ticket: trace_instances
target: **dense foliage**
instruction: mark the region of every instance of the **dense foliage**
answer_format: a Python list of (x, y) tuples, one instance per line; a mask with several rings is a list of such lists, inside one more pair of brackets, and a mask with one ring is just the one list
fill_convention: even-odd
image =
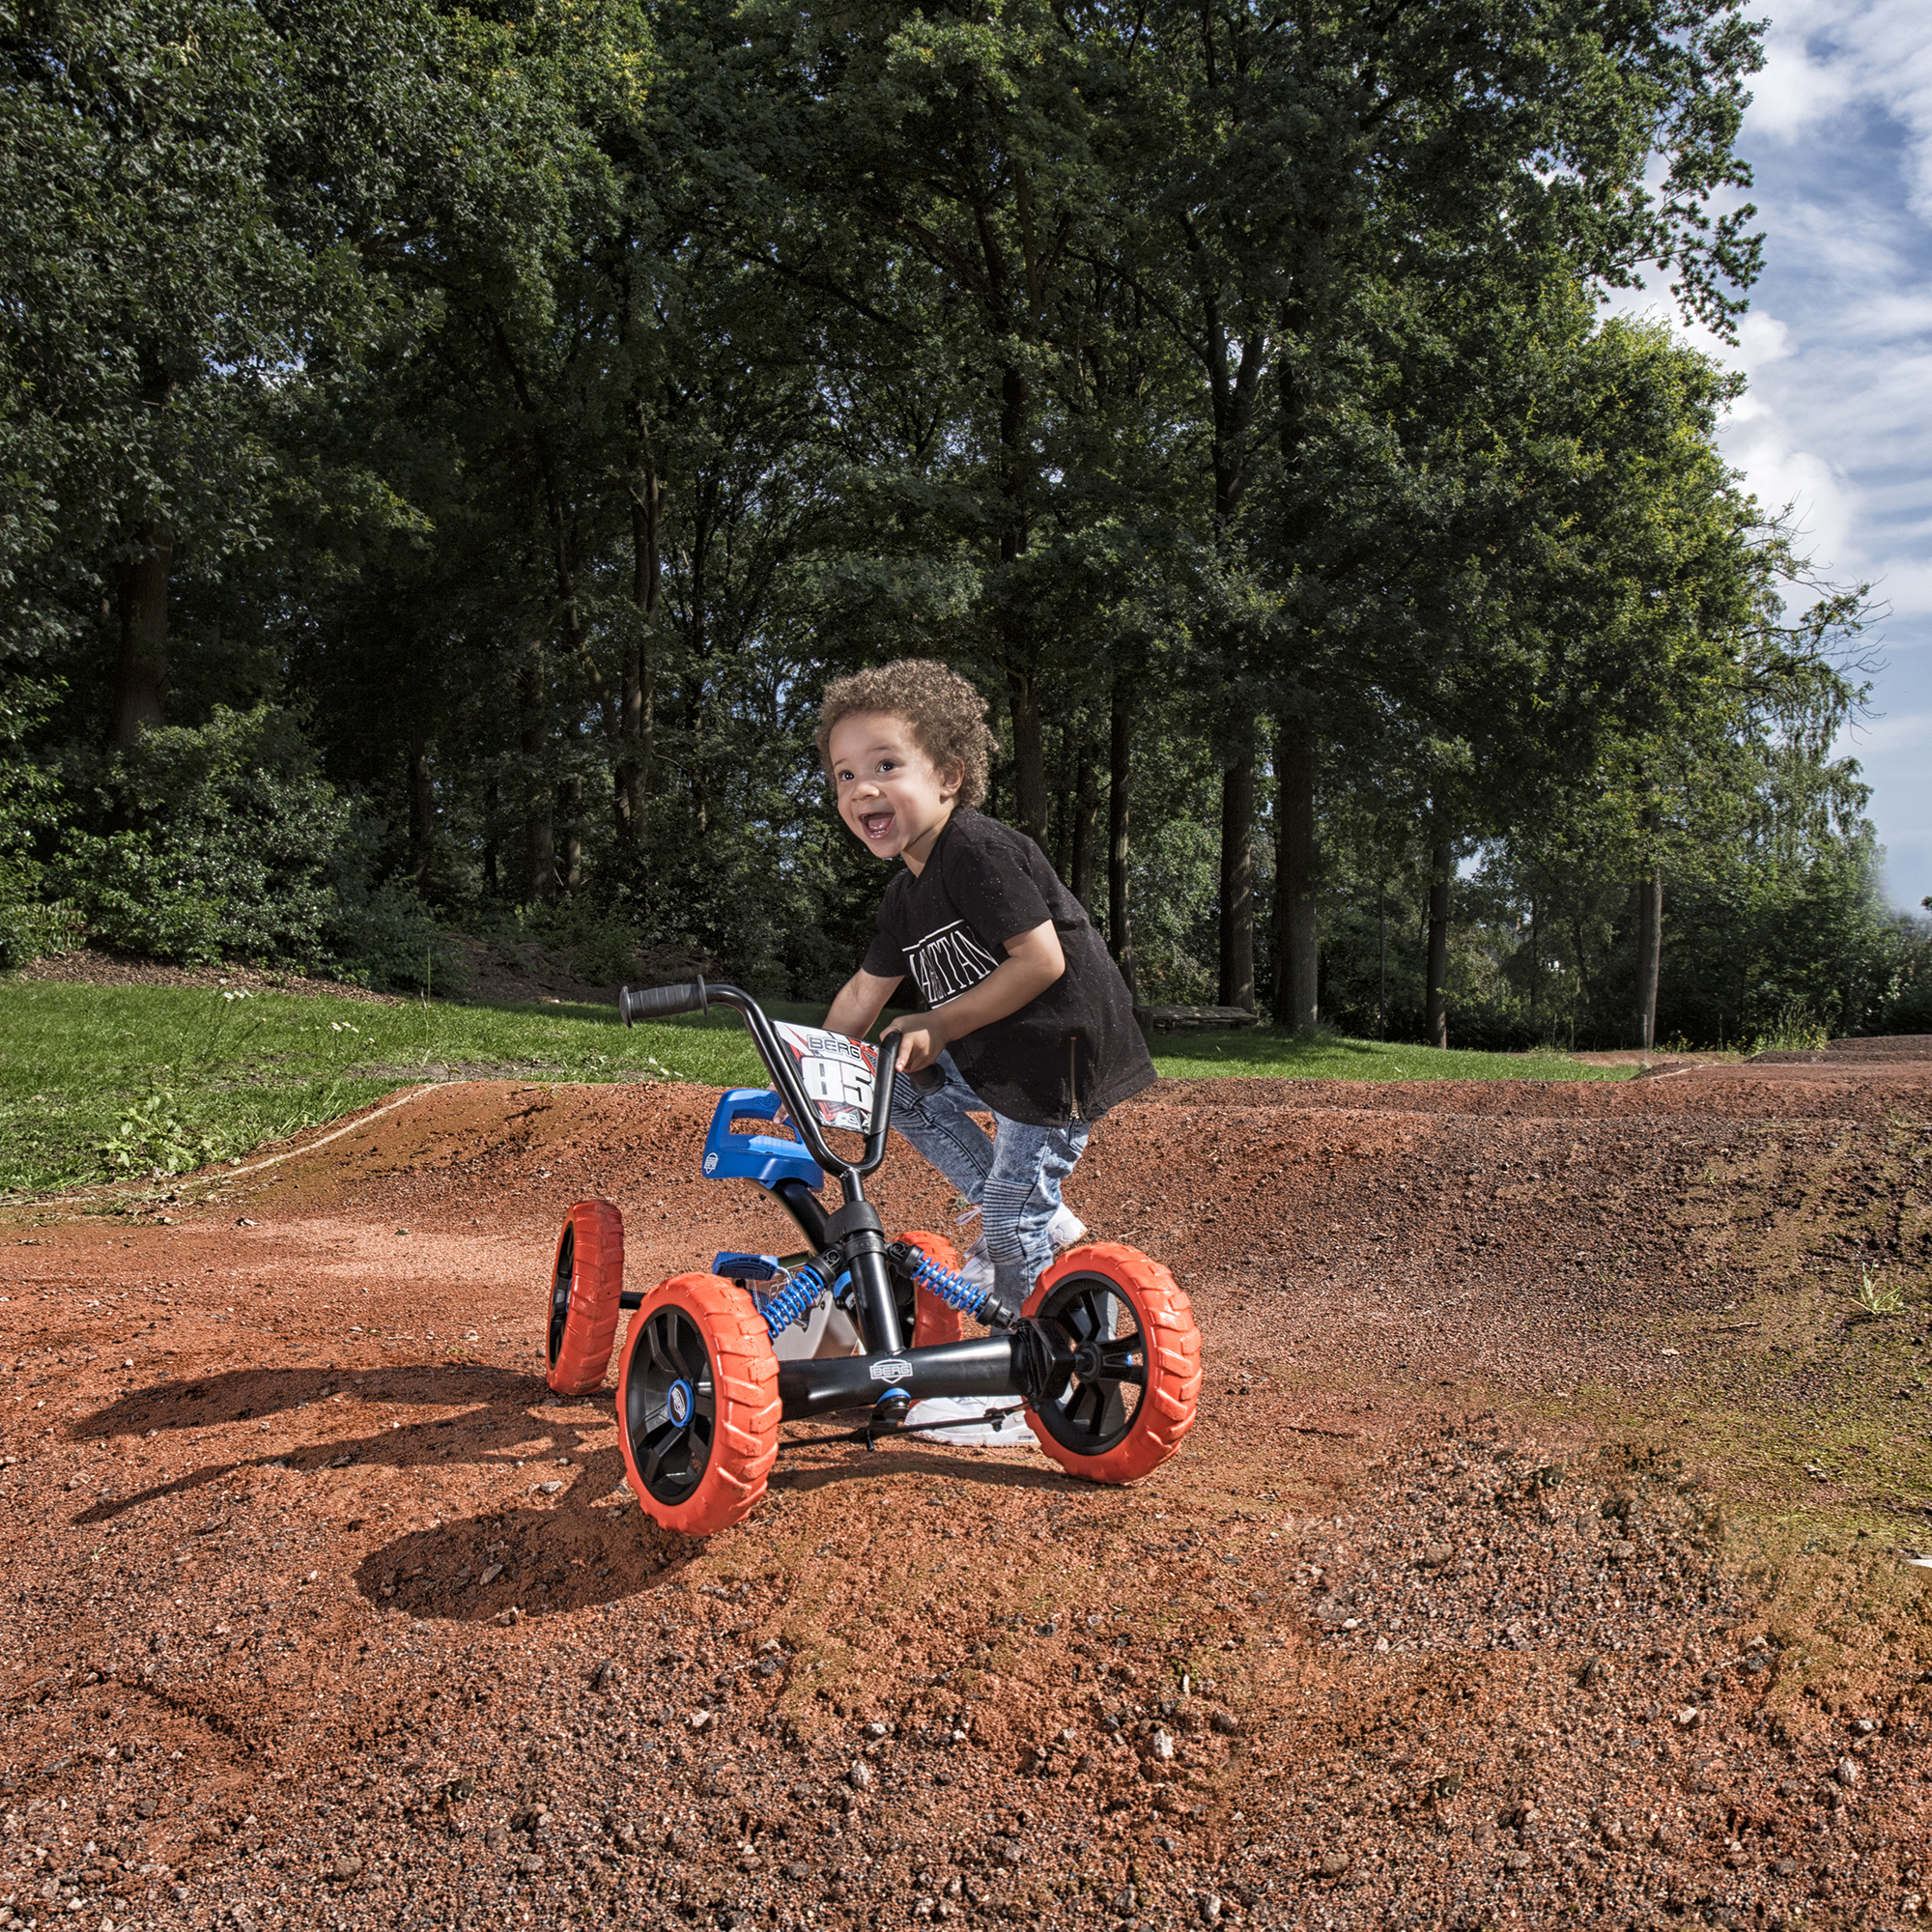
[(1925, 933), (1879, 907), (1862, 788), (1829, 749), (1857, 695), (1844, 663), (1859, 599), (1806, 590), (1804, 563), (1714, 451), (1735, 381), (1657, 327), (1603, 319), (1601, 294), (1662, 270), (1685, 313), (1728, 329), (1757, 267), (1735, 136), (1759, 42), (1737, 0), (1416, 0), (1083, 7), (612, 0), (578, 7), (393, 0), (0, 0), (0, 961), (79, 931), (159, 955), (331, 961), (402, 985), (438, 970), (434, 927), (517, 922), (612, 968), (637, 945), (702, 952), (761, 989), (821, 994), (858, 958), (880, 882), (827, 810), (808, 729), (825, 677), (884, 654), (941, 654), (981, 682), (1003, 736), (992, 808), (1037, 838), (1105, 927), (1142, 997), (1259, 1005), (1286, 1022), (1495, 1041), (1742, 1037), (1905, 1024), (1926, 1002)]

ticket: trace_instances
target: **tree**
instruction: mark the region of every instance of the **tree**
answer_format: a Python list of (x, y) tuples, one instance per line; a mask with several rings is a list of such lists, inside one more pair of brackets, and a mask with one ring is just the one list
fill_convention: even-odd
[[(1281, 763), (1301, 781), (1315, 766), (1292, 748), (1310, 735), (1352, 732), (1365, 714), (1348, 693), (1374, 692), (1367, 715), (1417, 696), (1412, 650), (1376, 676), (1338, 667), (1335, 612), (1373, 595), (1378, 571), (1358, 515), (1340, 515), (1378, 466), (1361, 444), (1395, 378), (1411, 419), (1426, 418), (1430, 403), (1377, 348), (1450, 320), (1444, 308), (1531, 304), (1551, 277), (1624, 285), (1646, 261), (1671, 265), (1686, 310), (1725, 327), (1756, 267), (1747, 208), (1710, 221), (1704, 207), (1715, 190), (1748, 180), (1731, 150), (1758, 41), (1732, 0), (1699, 0), (1688, 7), (1581, 7), (1530, 22), (1471, 0), (1466, 5), (1398, 5), (1373, 16), (1344, 8), (1165, 10), (1150, 19), (1187, 101), (1163, 174), (1165, 194), (1194, 269), (1195, 341), (1212, 394), (1218, 529), (1225, 497), (1247, 474), (1254, 375), (1268, 362), (1279, 460), (1269, 505), (1268, 582), (1281, 602), (1273, 624), (1244, 632), (1244, 662), (1264, 661), (1276, 709), (1292, 721)], [(1282, 844), (1275, 980), (1281, 990), (1313, 984), (1313, 923), (1305, 917), (1314, 851), (1299, 836)], [(1283, 802), (1280, 824), (1306, 827), (1312, 807), (1303, 797)], [(1346, 640), (1350, 657), (1377, 646), (1356, 621)], [(1653, 198), (1642, 184), (1654, 157), (1662, 162), (1663, 193)], [(1226, 313), (1232, 308), (1241, 353), (1230, 365)], [(1453, 383), (1444, 393), (1458, 415), (1463, 400)]]
[[(310, 357), (341, 352), (372, 327), (374, 299), (355, 255), (315, 244), (316, 201), (331, 185), (290, 177), (282, 162), (302, 145), (298, 117), (311, 48), (298, 44), (300, 15), (225, 0), (31, 0), (14, 10), (0, 48), (0, 189), (10, 210), (0, 268), (10, 297), (0, 327), (0, 474), (7, 478), (0, 516), (15, 539), (5, 646), (18, 658), (76, 652), (93, 660), (74, 696), (119, 746), (164, 719), (171, 678), (170, 592), (182, 573), (212, 578), (230, 557), (262, 543), (274, 496), (290, 479), (273, 432)], [(352, 37), (357, 16), (350, 9), (333, 27)]]

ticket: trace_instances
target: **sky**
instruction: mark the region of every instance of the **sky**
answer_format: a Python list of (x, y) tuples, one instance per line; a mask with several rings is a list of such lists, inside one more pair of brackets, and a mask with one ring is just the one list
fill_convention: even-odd
[[(1724, 452), (1767, 507), (1792, 503), (1817, 567), (1835, 583), (1870, 581), (1885, 613), (1865, 634), (1878, 658), (1869, 716), (1849, 730), (1839, 752), (1858, 758), (1874, 792), (1868, 810), (1888, 855), (1884, 888), (1892, 903), (1912, 909), (1932, 893), (1932, 0), (1772, 0), (1749, 11), (1770, 20), (1765, 70), (1755, 76), (1739, 148), (1750, 164), (1766, 260), (1733, 348), (1677, 323), (1681, 333), (1746, 374), (1750, 385), (1720, 432)], [(1616, 305), (1644, 310), (1656, 297)]]

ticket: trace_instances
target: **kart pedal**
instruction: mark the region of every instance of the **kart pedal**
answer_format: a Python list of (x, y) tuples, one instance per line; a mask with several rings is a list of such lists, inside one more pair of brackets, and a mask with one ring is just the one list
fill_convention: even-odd
[(776, 1257), (770, 1255), (724, 1251), (716, 1255), (710, 1271), (714, 1274), (740, 1283), (772, 1281), (782, 1278), (787, 1272)]

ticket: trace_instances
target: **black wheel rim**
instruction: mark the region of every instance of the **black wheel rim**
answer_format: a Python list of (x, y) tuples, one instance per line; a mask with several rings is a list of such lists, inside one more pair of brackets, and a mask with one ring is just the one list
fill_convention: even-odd
[(566, 1328), (574, 1275), (574, 1224), (567, 1224), (560, 1238), (553, 1287), (548, 1336), (548, 1360), (553, 1367), (558, 1359)]
[(633, 1331), (626, 1389), (624, 1421), (635, 1464), (648, 1493), (661, 1504), (677, 1505), (688, 1499), (703, 1477), (715, 1440), (717, 1400), (712, 1366), (700, 1328), (689, 1313), (673, 1304), (659, 1308)]
[(1104, 1275), (1081, 1272), (1057, 1282), (1039, 1308), (1037, 1318), (1055, 1338), (1056, 1350), (1071, 1361), (1071, 1372), (1057, 1393), (1037, 1403), (1035, 1411), (1057, 1442), (1085, 1458), (1102, 1456), (1130, 1434), (1145, 1399), (1148, 1379), (1147, 1344), (1138, 1309), (1120, 1285)]

